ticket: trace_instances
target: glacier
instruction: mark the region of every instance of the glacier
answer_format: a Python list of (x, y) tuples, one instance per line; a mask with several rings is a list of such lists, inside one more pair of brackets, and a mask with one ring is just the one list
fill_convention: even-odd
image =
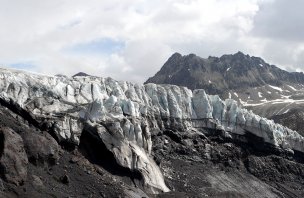
[(200, 134), (206, 128), (221, 131), (224, 137), (232, 139), (236, 136), (241, 136), (249, 133), (254, 135), (276, 148), (291, 152), (296, 151), (304, 152), (304, 138), (296, 132), (265, 118), (259, 116), (238, 106), (237, 102), (231, 99), (222, 100), (216, 95), (208, 95), (201, 89), (192, 91), (186, 88), (173, 85), (162, 85), (150, 84), (140, 85), (128, 82), (118, 81), (108, 78), (90, 76), (69, 78), (64, 76), (48, 76), (10, 69), (0, 69), (0, 97), (1, 103), (12, 103), (29, 112), (31, 117), (48, 130), (52, 131), (59, 142), (68, 142), (75, 145), (79, 145), (83, 130), (89, 130), (102, 140), (108, 150), (112, 152), (118, 164), (131, 170), (141, 173), (146, 190), (151, 193), (166, 192), (170, 190), (165, 183), (161, 172), (151, 155), (152, 141), (151, 136), (163, 130), (170, 129), (185, 131), (194, 131)]

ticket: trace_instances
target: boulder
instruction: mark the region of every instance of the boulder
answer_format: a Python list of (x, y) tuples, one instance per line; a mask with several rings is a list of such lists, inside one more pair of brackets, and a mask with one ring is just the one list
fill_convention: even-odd
[(27, 153), (29, 161), (35, 165), (41, 166), (48, 165), (54, 165), (58, 162), (59, 158), (59, 146), (53, 137), (52, 137), (47, 133), (25, 133), (22, 135), (24, 141), (25, 149)]
[(27, 173), (28, 159), (24, 148), (24, 144), (22, 139), (21, 136), (14, 131), (10, 128), (4, 127), (5, 128), (0, 128), (0, 146), (1, 150), (0, 165), (0, 171), (1, 175), (5, 181), (18, 185), (22, 185), (24, 181), (25, 181), (27, 177)]

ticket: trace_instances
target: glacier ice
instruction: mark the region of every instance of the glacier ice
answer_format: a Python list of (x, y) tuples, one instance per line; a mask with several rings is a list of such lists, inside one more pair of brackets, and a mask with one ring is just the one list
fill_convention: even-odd
[(146, 186), (153, 193), (160, 191), (169, 191), (165, 184), (160, 170), (151, 157), (152, 140), (150, 135), (170, 127), (176, 127), (180, 130), (194, 130), (198, 131), (202, 128), (212, 128), (225, 131), (225, 135), (231, 138), (235, 135), (244, 135), (248, 133), (254, 134), (273, 146), (283, 149), (295, 150), (304, 152), (304, 138), (296, 132), (278, 124), (254, 114), (250, 111), (240, 108), (235, 101), (231, 99), (221, 100), (218, 96), (208, 95), (202, 89), (192, 91), (186, 88), (173, 85), (159, 85), (153, 84), (139, 85), (127, 82), (119, 82), (110, 78), (92, 77), (77, 77), (71, 78), (41, 75), (29, 73), (22, 71), (7, 69), (0, 69), (0, 99), (7, 101), (13, 101), (30, 112), (38, 121), (47, 119), (59, 141), (67, 140), (77, 145), (85, 123), (96, 129), (99, 137), (113, 154), (120, 165), (141, 172)]

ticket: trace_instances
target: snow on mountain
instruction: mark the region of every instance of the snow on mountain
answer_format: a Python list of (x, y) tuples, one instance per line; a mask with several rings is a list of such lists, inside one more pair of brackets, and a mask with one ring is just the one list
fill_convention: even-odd
[(194, 131), (201, 134), (201, 129), (207, 128), (222, 131), (224, 137), (233, 139), (237, 136), (242, 136), (248, 133), (259, 137), (266, 143), (283, 150), (304, 152), (304, 138), (296, 132), (265, 118), (259, 116), (238, 106), (237, 102), (231, 99), (222, 100), (216, 95), (208, 95), (201, 89), (191, 91), (190, 89), (173, 85), (159, 85), (153, 84), (139, 85), (127, 82), (121, 82), (108, 78), (85, 76), (77, 76), (73, 78), (38, 75), (15, 70), (0, 69), (0, 103), (16, 103), (29, 112), (33, 118), (45, 125), (48, 129), (52, 131), (60, 142), (67, 142), (77, 145), (79, 144), (80, 136), (84, 128), (89, 130), (102, 140), (108, 150), (112, 152), (118, 163), (122, 166), (141, 173), (143, 177), (146, 188), (152, 193), (169, 190), (164, 181), (161, 171), (152, 158), (151, 153), (152, 142), (151, 135), (163, 130), (173, 128), (185, 131)]

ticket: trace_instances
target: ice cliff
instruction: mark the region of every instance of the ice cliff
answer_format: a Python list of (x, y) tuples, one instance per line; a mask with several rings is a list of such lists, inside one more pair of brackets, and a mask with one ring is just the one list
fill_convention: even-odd
[(281, 149), (304, 152), (304, 138), (294, 131), (252, 113), (237, 106), (236, 102), (230, 99), (223, 101), (217, 96), (207, 95), (204, 90), (196, 90), (192, 91), (186, 88), (172, 85), (161, 85), (151, 84), (141, 85), (125, 82), (119, 82), (110, 78), (92, 77), (79, 77), (69, 78), (62, 76), (49, 76), (34, 74), (16, 70), (0, 69), (0, 98), (2, 104), (14, 104), (29, 113), (32, 118), (41, 126), (55, 134), (58, 142), (67, 142), (78, 145), (80, 140), (80, 136), (84, 128), (95, 133), (113, 154), (118, 164), (131, 170), (140, 172), (146, 189), (152, 193), (156, 193), (160, 191), (169, 191), (165, 184), (161, 171), (151, 157), (151, 149), (152, 145), (151, 134), (157, 134), (160, 130), (170, 129), (186, 131), (191, 130), (200, 133), (201, 129), (207, 128), (219, 130), (227, 138), (233, 138), (237, 135), (241, 136), (250, 133), (260, 138), (265, 142)]

